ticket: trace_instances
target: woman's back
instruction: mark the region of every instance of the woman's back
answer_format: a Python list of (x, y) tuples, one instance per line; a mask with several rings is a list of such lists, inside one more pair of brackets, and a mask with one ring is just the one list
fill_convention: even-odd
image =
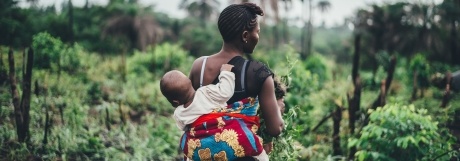
[(216, 55), (213, 56), (200, 58), (194, 64), (190, 76), (192, 84), (195, 89), (208, 84), (215, 84), (218, 82), (219, 66), (217, 65), (226, 63), (234, 65), (234, 67), (231, 71), (235, 73), (235, 93), (231, 99), (226, 103), (232, 103), (248, 97), (257, 97), (261, 89), (264, 82), (267, 77), (274, 76), (270, 69), (263, 64), (257, 61), (247, 60), (240, 56), (236, 56), (230, 59), (221, 59)]

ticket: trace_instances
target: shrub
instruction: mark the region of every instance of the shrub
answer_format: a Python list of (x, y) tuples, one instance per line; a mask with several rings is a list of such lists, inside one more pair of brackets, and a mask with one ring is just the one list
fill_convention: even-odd
[(425, 88), (429, 86), (429, 80), (430, 68), (429, 64), (424, 55), (420, 54), (418, 54), (414, 56), (414, 57), (410, 62), (410, 67), (409, 67), (411, 75), (408, 77), (413, 78), (414, 73), (417, 72), (417, 83), (419, 87), (425, 87)]
[(134, 56), (130, 57), (127, 62), (128, 64), (128, 73), (133, 74), (140, 76), (146, 72), (150, 72), (155, 75), (161, 76), (167, 71), (174, 69), (182, 69), (184, 65), (188, 67), (192, 62), (191, 58), (187, 54), (187, 52), (182, 49), (179, 45), (175, 45), (166, 43), (155, 46), (154, 48), (150, 47), (145, 53), (135, 52)]
[(82, 47), (78, 45), (68, 46), (64, 44), (61, 40), (52, 36), (46, 32), (42, 32), (37, 34), (33, 37), (33, 41), (32, 46), (34, 50), (34, 66), (43, 69), (61, 70), (69, 72), (74, 73), (78, 70), (81, 64), (80, 60), (83, 49)]
[(327, 67), (326, 62), (326, 58), (318, 54), (313, 54), (306, 60), (304, 64), (306, 69), (311, 71), (311, 73), (318, 75), (318, 78), (321, 84), (330, 79), (330, 78), (329, 74), (331, 73)]
[[(430, 116), (427, 115), (427, 110), (423, 109), (415, 109), (414, 105), (404, 106), (393, 104), (377, 108), (377, 110), (372, 112), (370, 116), (370, 121), (368, 125), (363, 128), (361, 135), (358, 139), (350, 139), (348, 145), (349, 147), (356, 146), (359, 150), (355, 155), (360, 161), (365, 160), (422, 160), (433, 159), (450, 150), (450, 143), (447, 141), (442, 139), (439, 132), (438, 123), (433, 121)], [(440, 159), (445, 161), (446, 158)], [(449, 157), (446, 155), (442, 157)]]
[(60, 57), (59, 61), (61, 70), (66, 71), (71, 73), (75, 73), (78, 70), (82, 63), (80, 62), (80, 58), (84, 51), (82, 47), (80, 45), (76, 44), (71, 47), (69, 47), (63, 51), (60, 55)]
[(33, 36), (33, 39), (32, 46), (35, 52), (34, 55), (34, 66), (39, 68), (46, 69), (51, 69), (52, 66), (57, 66), (59, 62), (59, 58), (60, 54), (64, 47), (64, 45), (61, 40), (58, 39), (51, 36), (49, 33), (45, 32), (41, 32)]

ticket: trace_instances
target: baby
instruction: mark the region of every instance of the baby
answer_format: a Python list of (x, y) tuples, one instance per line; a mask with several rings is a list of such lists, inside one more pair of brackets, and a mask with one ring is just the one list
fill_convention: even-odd
[[(162, 93), (168, 100), (172, 106), (176, 107), (173, 117), (175, 120), (177, 125), (181, 130), (186, 131), (187, 129), (187, 125), (191, 124), (197, 120), (202, 115), (210, 113), (217, 108), (227, 107), (227, 101), (234, 95), (235, 81), (235, 75), (231, 71), (234, 65), (227, 64), (223, 64), (220, 71), (219, 80), (218, 84), (211, 84), (201, 87), (195, 91), (189, 78), (179, 71), (173, 70), (166, 73), (160, 81), (160, 88)], [(268, 156), (264, 150), (260, 155), (252, 157), (260, 161), (269, 161)]]
[(181, 72), (176, 70), (173, 70), (166, 73), (161, 80), (160, 85), (161, 91), (171, 104), (172, 106), (176, 107), (173, 117), (176, 121), (177, 126), (182, 130), (185, 131), (187, 125), (192, 123), (198, 119), (202, 115), (210, 113), (214, 109), (227, 106), (227, 102), (232, 96), (234, 92), (235, 81), (235, 75), (231, 71), (234, 65), (224, 64), (223, 63), (219, 77), (219, 83), (204, 86), (195, 91), (189, 78)]

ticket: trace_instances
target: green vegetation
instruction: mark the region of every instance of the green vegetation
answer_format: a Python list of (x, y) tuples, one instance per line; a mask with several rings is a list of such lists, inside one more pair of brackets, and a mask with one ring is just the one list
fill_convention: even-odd
[[(71, 1), (65, 1), (59, 13), (53, 6), (41, 8), (33, 5), (27, 9), (19, 7), (16, 0), (7, 0), (0, 3), (0, 43), (0, 160), (179, 160), (182, 156), (178, 149), (181, 132), (176, 126), (171, 116), (174, 109), (159, 91), (159, 80), (167, 70), (177, 69), (187, 74), (195, 58), (219, 52), (222, 42), (215, 20), (217, 1), (184, 1), (180, 6), (190, 14), (186, 19), (176, 19), (157, 11), (151, 6), (143, 7), (134, 0), (110, 0), (106, 6), (87, 4), (82, 7), (73, 7)], [(280, 137), (274, 139), (274, 151), (270, 154), (271, 160), (435, 160), (458, 160), (460, 148), (458, 131), (460, 122), (460, 93), (446, 90), (446, 84), (441, 84), (441, 88), (436, 88), (431, 80), (435, 74), (460, 70), (457, 48), (460, 41), (458, 24), (460, 20), (459, 2), (450, 0), (445, 0), (439, 4), (402, 2), (374, 5), (361, 9), (343, 25), (327, 28), (323, 26), (314, 28), (289, 26), (287, 17), (279, 17), (279, 21), (270, 17), (261, 22), (260, 40), (255, 52), (247, 57), (266, 63), (288, 87), (284, 117), (286, 128)], [(27, 92), (27, 65), (32, 62), (29, 135), (23, 141), (18, 134), (18, 115), (26, 116), (25, 112), (15, 111), (15, 98), (20, 103)], [(326, 1), (317, 1), (324, 12), (330, 4)], [(33, 48), (34, 61), (27, 61), (27, 54)], [(11, 82), (10, 70), (13, 65), (16, 83)], [(270, 6), (267, 13), (282, 10)], [(18, 97), (11, 90), (15, 83)], [(14, 58), (14, 64), (10, 63), (9, 54)], [(351, 73), (354, 66), (357, 71), (356, 76)], [(355, 26), (353, 31), (349, 29), (348, 25)], [(264, 22), (271, 19), (275, 24)], [(312, 39), (310, 48), (307, 39)], [(359, 59), (354, 59), (358, 50)], [(382, 80), (391, 84), (381, 84)]]
[(347, 146), (357, 146), (359, 150), (356, 154), (359, 161), (366, 160), (433, 160), (433, 159), (448, 160), (450, 156), (442, 153), (450, 151), (451, 147), (452, 141), (448, 134), (444, 134), (444, 138), (440, 136), (443, 133), (448, 133), (444, 131), (439, 131), (438, 123), (432, 120), (431, 116), (427, 115), (428, 111), (425, 109), (416, 109), (415, 105), (405, 106), (395, 104), (377, 108), (377, 110), (371, 112), (369, 124), (363, 128), (361, 136), (357, 139), (352, 139)]

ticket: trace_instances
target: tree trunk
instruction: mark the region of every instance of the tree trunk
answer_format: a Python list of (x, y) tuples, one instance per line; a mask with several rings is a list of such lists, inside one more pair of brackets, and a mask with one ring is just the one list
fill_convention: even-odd
[(63, 109), (65, 106), (66, 108), (66, 103), (58, 105), (59, 109), (60, 116), (61, 118), (61, 122), (63, 126), (65, 123), (64, 117), (63, 114), (64, 116)]
[(349, 103), (349, 110), (348, 108), (349, 116), (349, 124), (350, 134), (353, 135), (355, 134), (355, 122), (357, 119), (356, 113), (359, 111), (360, 107), (361, 89), (361, 82), (359, 77), (357, 77), (355, 83), (356, 81), (355, 88), (353, 93), (353, 97), (348, 99)]
[(201, 26), (201, 27), (206, 28), (206, 17), (209, 15), (205, 15), (207, 14), (203, 11), (205, 11), (207, 7), (206, 4), (206, 0), (201, 0), (200, 5), (200, 9), (201, 11), (199, 17), (200, 15), (201, 24), (200, 22)]
[(30, 111), (31, 90), (31, 89), (33, 61), (34, 59), (33, 54), (33, 50), (30, 46), (27, 57), (27, 63), (26, 72), (24, 75), (23, 86), (24, 84), (21, 102), (20, 106), (22, 110), (23, 116), (23, 131), (25, 134), (25, 138), (27, 142), (29, 138), (29, 133), (30, 115), (29, 111)]
[[(48, 139), (49, 130), (50, 128), (49, 107), (45, 106), (45, 123), (44, 134), (43, 143), (42, 141), (44, 148), (47, 145)], [(46, 101), (46, 96), (45, 98), (45, 103)]]
[[(387, 93), (385, 89), (386, 80), (382, 80), (381, 83), (380, 93), (378, 97), (373, 103), (371, 107), (371, 109), (376, 109), (377, 107), (381, 107), (385, 105), (385, 97)], [(368, 120), (366, 120), (364, 125), (367, 125)]]
[(351, 99), (347, 99), (349, 100), (349, 123), (350, 131), (351, 135), (355, 135), (354, 134), (355, 125), (354, 125), (356, 118), (356, 113), (360, 108), (361, 85), (361, 83), (358, 72), (359, 68), (360, 52), (360, 43), (361, 35), (356, 33), (355, 38), (355, 52), (353, 57), (352, 74), (353, 83), (355, 87), (354, 91), (353, 96)]
[(353, 58), (352, 71), (352, 80), (354, 85), (356, 85), (356, 81), (358, 76), (359, 63), (360, 57), (360, 44), (361, 36), (360, 34), (356, 34), (354, 43), (355, 51)]
[(375, 52), (372, 56), (371, 60), (370, 60), (372, 64), (372, 77), (371, 86), (374, 87), (377, 85), (377, 82), (375, 81), (378, 68), (378, 66), (375, 54)]
[(301, 30), (301, 44), (300, 55), (302, 60), (304, 60), (306, 59), (307, 49), (307, 36), (306, 38), (307, 30), (307, 25), (308, 25), (306, 21), (305, 20), (304, 15), (305, 7), (304, 0), (302, 0), (302, 11), (301, 18), (304, 24), (303, 28)]
[(278, 29), (278, 25), (276, 23), (273, 27), (273, 31), (271, 32), (273, 32), (273, 36), (274, 40), (273, 43), (274, 41), (273, 47), (277, 48), (279, 46), (280, 42), (280, 37)]
[(413, 89), (411, 99), (410, 103), (411, 102), (412, 102), (416, 100), (417, 98), (417, 93), (418, 89), (417, 84), (417, 76), (418, 72), (416, 70), (413, 75)]
[(460, 65), (460, 57), (458, 52), (457, 54), (457, 37), (456, 24), (455, 26), (456, 22), (457, 21), (453, 20), (451, 22), (451, 64), (454, 65)]
[(334, 113), (332, 119), (333, 117), (333, 132), (332, 136), (333, 142), (332, 149), (333, 147), (333, 156), (338, 156), (342, 155), (340, 141), (340, 134), (339, 136), (340, 130), (340, 122), (342, 118), (342, 107), (341, 107), (337, 105), (336, 110), (332, 113)]
[(306, 48), (305, 58), (306, 58), (310, 55), (313, 53), (311, 53), (312, 49), (312, 25), (310, 21), (308, 22), (307, 33)]
[[(19, 96), (17, 89), (17, 85), (15, 72), (15, 68), (13, 50), (10, 48), (8, 55), (9, 67), (10, 67), (9, 72), (9, 76), (11, 87), (11, 91), (13, 102), (17, 133), (19, 142), (28, 142), (29, 138), (29, 129), (30, 115), (29, 113), (30, 109), (31, 87), (32, 68), (33, 64), (33, 50), (30, 48), (27, 56), (26, 69), (23, 74), (23, 83), (22, 81), (23, 88), (22, 97), (20, 101)], [(26, 59), (26, 57), (23, 58)]]
[(85, 1), (84, 9), (87, 10), (89, 9), (89, 2), (90, 1), (86, 0)]
[(312, 0), (309, 0), (309, 14), (308, 29), (308, 33), (307, 46), (307, 50), (306, 57), (308, 57), (308, 55), (311, 55), (312, 49), (312, 41), (313, 31), (312, 20), (313, 16), (312, 7)]
[[(23, 76), (22, 74), (23, 77), (22, 78), (24, 79), (26, 71), (26, 67), (27, 61), (26, 59), (27, 55), (26, 51), (24, 48), (23, 55), (23, 61), (22, 68), (22, 72)], [(25, 84), (20, 84), (23, 85)]]
[(307, 47), (306, 39), (307, 27), (307, 23), (304, 23), (304, 26), (302, 30), (301, 31), (301, 50), (300, 55), (302, 60), (305, 60), (306, 59)]
[(24, 142), (25, 138), (25, 133), (21, 130), (23, 130), (23, 114), (20, 106), (20, 102), (19, 95), (17, 89), (17, 85), (15, 71), (15, 67), (13, 51), (11, 48), (8, 53), (9, 71), (9, 78), (11, 89), (12, 101), (14, 108), (15, 119), (16, 125), (16, 130), (18, 137), (19, 142)]
[(387, 91), (387, 93), (392, 82), (395, 69), (396, 65), (396, 57), (393, 55), (390, 59), (390, 64), (389, 68), (387, 72), (387, 77), (385, 83), (386, 83), (385, 86), (385, 91)]
[(68, 21), (69, 29), (68, 27), (69, 33), (69, 40), (72, 45), (74, 42), (74, 37), (73, 26), (74, 20), (73, 11), (73, 7), (72, 0), (69, 0), (68, 5), (69, 9), (68, 14), (69, 23)]
[(105, 110), (106, 114), (106, 118), (105, 121), (106, 127), (108, 131), (111, 131), (110, 122), (110, 118), (108, 109), (106, 106)]
[(0, 52), (0, 85), (1, 85), (7, 82), (8, 76), (5, 65), (4, 66), (3, 59), (3, 54), (4, 53)]
[[(353, 57), (352, 74), (353, 83), (355, 87), (353, 94), (353, 97), (350, 99), (348, 95), (349, 108), (348, 110), (349, 118), (349, 122), (350, 136), (354, 138), (355, 132), (355, 123), (357, 119), (356, 113), (358, 112), (360, 108), (361, 88), (361, 83), (358, 71), (359, 70), (360, 50), (360, 45), (361, 35), (356, 33), (355, 38), (355, 52)], [(356, 152), (356, 146), (355, 148), (354, 146), (350, 148), (348, 157), (349, 161), (354, 159), (354, 155)]]
[(289, 31), (288, 20), (289, 19), (285, 18), (283, 26), (283, 42), (286, 44), (290, 43), (289, 42)]

